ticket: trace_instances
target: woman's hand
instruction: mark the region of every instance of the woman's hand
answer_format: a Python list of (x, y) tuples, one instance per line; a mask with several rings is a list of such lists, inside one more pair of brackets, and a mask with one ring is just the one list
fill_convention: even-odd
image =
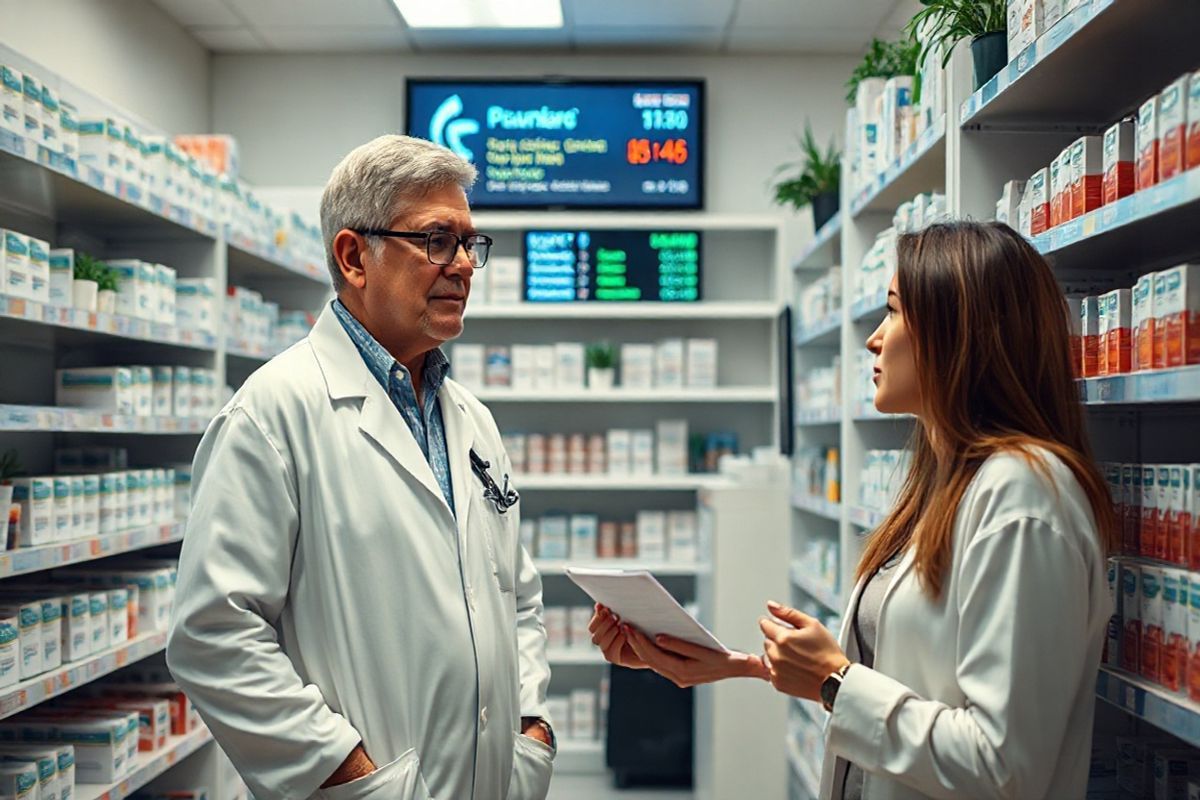
[(817, 620), (791, 608), (770, 601), (767, 608), (771, 614), (786, 625), (765, 617), (760, 619), (760, 627), (765, 637), (764, 648), (767, 658), (770, 683), (779, 691), (795, 697), (819, 702), (821, 686), (827, 678), (849, 662), (832, 634)]
[(687, 688), (728, 678), (749, 677), (768, 680), (767, 668), (760, 657), (738, 652), (721, 652), (700, 646), (664, 635), (658, 635), (653, 642), (640, 631), (622, 623), (622, 632), (639, 660), (657, 673), (670, 680), (681, 688)]
[(633, 669), (647, 669), (648, 665), (639, 658), (630, 646), (626, 636), (622, 633), (619, 618), (607, 607), (596, 603), (594, 616), (588, 625), (592, 642), (601, 650), (605, 659), (613, 664)]

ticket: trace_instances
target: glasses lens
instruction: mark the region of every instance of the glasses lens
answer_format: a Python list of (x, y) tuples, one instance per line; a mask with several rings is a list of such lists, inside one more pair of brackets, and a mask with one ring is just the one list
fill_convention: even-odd
[(490, 251), (491, 242), (490, 238), (484, 235), (477, 234), (467, 237), (465, 245), (470, 260), (474, 268), (481, 268), (486, 265)]
[(436, 232), (429, 234), (428, 242), (428, 257), (433, 264), (443, 266), (453, 264), (459, 241), (455, 234), (447, 232)]

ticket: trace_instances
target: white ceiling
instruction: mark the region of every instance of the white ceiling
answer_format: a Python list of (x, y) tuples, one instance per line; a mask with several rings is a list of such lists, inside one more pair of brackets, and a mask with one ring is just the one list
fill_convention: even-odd
[(560, 52), (636, 51), (646, 53), (791, 53), (860, 54), (873, 36), (893, 37), (917, 6), (917, 0), (563, 0), (564, 28), (556, 30), (410, 30), (389, 0), (152, 0), (211, 50), (218, 53), (398, 51), (418, 53), (458, 49)]

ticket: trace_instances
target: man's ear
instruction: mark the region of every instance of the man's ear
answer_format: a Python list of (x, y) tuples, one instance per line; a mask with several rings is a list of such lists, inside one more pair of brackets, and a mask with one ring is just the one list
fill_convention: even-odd
[(366, 283), (366, 272), (364, 260), (370, 258), (369, 247), (364, 236), (348, 229), (342, 229), (335, 236), (333, 242), (333, 252), (345, 283), (358, 289), (364, 288)]

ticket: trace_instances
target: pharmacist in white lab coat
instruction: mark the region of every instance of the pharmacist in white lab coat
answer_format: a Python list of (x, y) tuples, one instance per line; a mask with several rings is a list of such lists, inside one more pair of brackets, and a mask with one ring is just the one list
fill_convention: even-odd
[(207, 430), (196, 456), (194, 500), (180, 563), (178, 597), (167, 653), (169, 667), (257, 797), (338, 800), (541, 800), (548, 790), (555, 744), (544, 706), (548, 681), (540, 579), (519, 538), (517, 497), (506, 481), (511, 470), (492, 416), (481, 403), (445, 375), (448, 365), (438, 346), (460, 334), (473, 271), (484, 265), (491, 240), (474, 230), (464, 192), (475, 179), (475, 168), (443, 148), (409, 137), (383, 136), (351, 152), (333, 172), (320, 203), (323, 232), (337, 300), (323, 310), (310, 335), (252, 375)]
[(874, 357), (875, 406), (883, 413), (913, 413), (918, 419), (911, 469), (893, 510), (868, 539), (839, 639), (802, 612), (771, 602), (760, 626), (765, 637), (763, 657), (710, 651), (675, 641), (653, 642), (600, 608), (592, 622), (594, 640), (611, 662), (652, 668), (684, 685), (733, 677), (766, 678), (781, 693), (823, 704), (828, 712), (820, 800), (925, 800), (929, 798), (991, 798), (1006, 800), (1077, 800), (1085, 795), (1090, 764), (1095, 682), (1111, 607), (1104, 557), (1119, 544), (1108, 487), (1092, 459), (1072, 371), (1066, 306), (1052, 270), (1025, 239), (1005, 225), (953, 222), (899, 237), (897, 274), (889, 290), (886, 318), (866, 343)]

